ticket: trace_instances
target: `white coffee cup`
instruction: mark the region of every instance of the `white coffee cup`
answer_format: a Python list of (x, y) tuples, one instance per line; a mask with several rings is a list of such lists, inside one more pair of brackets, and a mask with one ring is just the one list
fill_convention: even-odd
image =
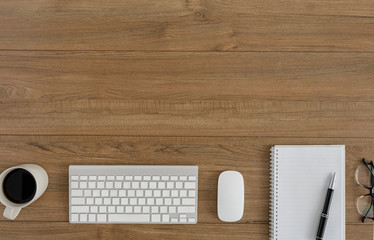
[[(7, 169), (0, 174), (0, 202), (5, 205), (5, 209), (3, 215), (6, 218), (13, 220), (15, 219), (21, 210), (23, 208), (29, 205), (36, 200), (44, 193), (47, 188), (48, 184), (48, 176), (45, 170), (41, 167), (37, 165), (33, 164), (24, 164), (18, 166), (12, 167)], [(36, 190), (35, 194), (32, 199), (24, 203), (16, 203), (9, 200), (6, 196), (4, 192), (3, 183), (5, 178), (9, 173), (16, 169), (23, 169), (27, 171), (32, 175), (35, 180), (36, 184)]]

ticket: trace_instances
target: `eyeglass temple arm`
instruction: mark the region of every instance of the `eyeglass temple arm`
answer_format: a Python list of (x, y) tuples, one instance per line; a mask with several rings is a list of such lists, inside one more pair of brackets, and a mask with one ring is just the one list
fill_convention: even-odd
[[(372, 161), (371, 160), (368, 164), (365, 159), (364, 157), (362, 160), (365, 165), (370, 172), (371, 174), (370, 183), (371, 181), (371, 186), (373, 186), (374, 184), (374, 175), (373, 171), (374, 165)], [(371, 168), (369, 166), (370, 164)]]

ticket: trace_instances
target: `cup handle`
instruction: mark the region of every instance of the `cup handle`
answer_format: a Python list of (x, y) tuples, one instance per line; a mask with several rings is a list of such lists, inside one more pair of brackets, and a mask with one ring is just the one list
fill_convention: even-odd
[(21, 208), (17, 207), (9, 207), (7, 206), (4, 211), (3, 216), (8, 219), (13, 220), (16, 218), (21, 210)]

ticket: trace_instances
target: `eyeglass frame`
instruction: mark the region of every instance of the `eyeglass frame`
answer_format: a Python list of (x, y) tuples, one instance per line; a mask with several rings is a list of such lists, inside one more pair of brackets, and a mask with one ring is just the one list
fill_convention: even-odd
[[(366, 218), (370, 219), (374, 221), (374, 217), (369, 217), (367, 217), (371, 209), (373, 212), (373, 216), (374, 216), (374, 195), (373, 191), (374, 187), (374, 175), (373, 171), (374, 169), (374, 165), (373, 161), (371, 161), (368, 163), (364, 157), (362, 160), (362, 161), (365, 165), (369, 171), (371, 176), (370, 183), (371, 183), (371, 187), (368, 187), (364, 185), (359, 183), (357, 176), (356, 177), (356, 181), (358, 184), (359, 185), (369, 190), (369, 194), (366, 194), (359, 197), (360, 198), (367, 196), (371, 196), (371, 202), (370, 206), (367, 211), (366, 214), (362, 216), (361, 220), (364, 224)], [(371, 170), (370, 168), (369, 166), (371, 166)]]

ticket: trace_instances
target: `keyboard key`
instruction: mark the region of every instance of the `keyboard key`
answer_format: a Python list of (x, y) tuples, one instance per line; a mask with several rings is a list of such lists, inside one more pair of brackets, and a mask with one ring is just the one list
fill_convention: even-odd
[(179, 177), (181, 181), (186, 181), (187, 180), (187, 176), (181, 176)]
[(92, 192), (92, 196), (96, 197), (100, 196), (100, 190), (93, 190)]
[(164, 199), (165, 205), (172, 205), (172, 199), (170, 198), (166, 198)]
[(79, 217), (79, 215), (77, 214), (71, 214), (71, 221), (76, 222), (80, 219), (78, 219)]
[(183, 198), (182, 201), (182, 205), (195, 205), (195, 198)]
[(104, 182), (97, 182), (97, 187), (98, 189), (102, 189), (106, 187), (105, 186)]
[(108, 213), (115, 213), (115, 208), (116, 210), (115, 206), (108, 206)]
[(177, 182), (176, 181), (175, 188), (183, 188), (183, 183), (181, 182)]
[(80, 221), (82, 222), (86, 222), (87, 220), (87, 214), (80, 214)]
[(173, 205), (180, 205), (181, 203), (181, 202), (180, 198), (174, 198), (173, 201)]
[(163, 198), (156, 198), (156, 205), (160, 205), (158, 206), (163, 205)]
[(178, 219), (176, 218), (171, 218), (170, 221), (173, 222), (178, 222)]
[(102, 190), (101, 192), (101, 196), (105, 197), (109, 196), (109, 191), (107, 190)]
[(180, 214), (179, 217), (182, 218), (187, 218), (187, 214)]
[(133, 176), (125, 176), (125, 180), (128, 181), (132, 181), (133, 180)]
[(160, 176), (154, 176), (153, 175), (152, 180), (157, 181), (161, 180), (160, 179)]
[(196, 176), (189, 176), (188, 180), (189, 178), (189, 181), (195, 181), (196, 180)]
[(117, 205), (121, 204), (120, 203), (120, 199), (118, 198), (113, 198), (112, 200), (112, 204)]
[(169, 222), (169, 215), (167, 214), (163, 214), (162, 217), (162, 222)]
[(121, 198), (121, 204), (124, 205), (128, 205), (128, 198)]
[(160, 212), (163, 213), (167, 213), (167, 207), (166, 206), (162, 206), (161, 208), (160, 206)]
[(116, 178), (113, 176), (107, 176), (107, 180), (112, 181)]
[(151, 212), (154, 213), (158, 213), (159, 211), (159, 207), (155, 206), (152, 206), (151, 208)]
[(169, 213), (176, 213), (176, 207), (174, 206), (170, 206), (169, 209)]
[(88, 180), (95, 180), (96, 181), (97, 180), (97, 176), (89, 176)]
[(94, 198), (87, 198), (86, 200), (86, 204), (89, 205), (95, 204), (94, 203)]
[(111, 204), (111, 198), (104, 198), (103, 201), (104, 204), (107, 205)]
[(124, 206), (117, 206), (117, 213), (122, 213), (126, 210), (124, 210)]
[(123, 182), (123, 188), (126, 189), (130, 189), (131, 187), (131, 182)]
[(122, 182), (115, 182), (114, 187), (115, 188), (122, 188)]
[(74, 205), (81, 205), (85, 204), (85, 199), (83, 198), (71, 198), (71, 204)]
[(101, 180), (106, 180), (106, 177), (104, 176), (98, 176), (98, 178), (96, 179)]
[(107, 206), (100, 206), (99, 208), (99, 212), (102, 213), (106, 213), (107, 211)]
[(188, 191), (189, 197), (195, 197), (196, 193), (195, 194), (195, 190), (190, 190)]
[(98, 211), (98, 206), (91, 206), (90, 208), (90, 212), (93, 213), (97, 213)]
[(83, 196), (83, 191), (81, 190), (71, 190), (71, 196), (74, 196), (72, 197), (77, 196)]
[(130, 198), (130, 205), (137, 205), (137, 198)]
[(196, 187), (196, 183), (194, 182), (185, 182), (185, 188), (188, 189), (195, 189)]
[(128, 213), (132, 213), (133, 211), (133, 207), (131, 206), (126, 206), (125, 208), (125, 212)]
[(89, 182), (88, 184), (88, 188), (93, 189), (91, 188), (96, 188), (96, 182)]
[(79, 178), (79, 176), (71, 176), (71, 180), (78, 180)]
[(151, 221), (154, 222), (160, 222), (161, 220), (161, 215), (159, 214), (152, 214), (152, 216)]
[(178, 179), (178, 177), (176, 176), (172, 176), (171, 175), (170, 180), (175, 181), (179, 180)]
[(152, 195), (152, 190), (145, 190), (145, 197), (151, 197)]
[(141, 213), (141, 206), (135, 206), (134, 209), (134, 213)]
[(89, 212), (89, 206), (71, 206), (71, 212), (74, 213), (85, 213)]
[(154, 190), (154, 197), (160, 197), (161, 195), (161, 190)]
[(142, 178), (141, 176), (140, 176), (134, 176), (134, 180), (138, 181), (143, 179)]
[(136, 190), (136, 196), (139, 197), (143, 197), (144, 195), (144, 190)]
[(96, 215), (94, 214), (89, 214), (88, 219), (89, 222), (95, 222), (96, 220)]
[(122, 181), (123, 179), (124, 181), (124, 176), (116, 176), (116, 180)]
[(141, 205), (145, 205), (146, 203), (146, 199), (144, 198), (139, 198), (138, 200), (138, 204)]
[(78, 188), (78, 182), (71, 182), (70, 187), (73, 188)]
[(158, 182), (158, 188), (160, 189), (164, 189), (166, 187), (166, 183), (164, 182)]
[(80, 176), (80, 180), (88, 180), (88, 176)]
[(149, 184), (149, 188), (153, 189), (157, 188), (157, 183), (155, 182), (150, 182)]
[(92, 195), (92, 191), (90, 190), (84, 190), (84, 196), (87, 197), (91, 197)]
[(106, 186), (105, 184), (106, 188), (113, 188), (113, 182), (106, 182)]
[(167, 188), (170, 189), (174, 188), (174, 182), (167, 182)]
[(132, 188), (134, 189), (138, 189), (139, 187), (139, 182), (132, 182)]
[(182, 222), (187, 222), (187, 219), (183, 218), (180, 218), (179, 221)]
[(180, 197), (187, 197), (187, 190), (180, 190)]
[(151, 176), (143, 176), (143, 180), (149, 181), (150, 179), (151, 181)]
[(188, 222), (195, 222), (195, 218), (190, 218), (189, 217)]
[(140, 187), (141, 188), (143, 189), (148, 188), (148, 182), (141, 182)]
[(178, 197), (178, 190), (171, 190), (171, 196), (174, 197)]
[(100, 222), (106, 222), (107, 221), (106, 216), (106, 214), (98, 214), (97, 217), (97, 221)]
[(95, 204), (98, 205), (102, 204), (102, 198), (95, 198)]
[(143, 206), (143, 213), (150, 213), (150, 207), (148, 206)]
[(169, 176), (163, 176), (162, 175), (161, 180), (166, 181), (170, 180), (169, 179)]
[(87, 188), (87, 182), (80, 182), (79, 187), (82, 188)]
[(118, 196), (118, 191), (116, 190), (110, 190), (110, 195), (111, 197), (115, 197)]
[(154, 198), (148, 198), (147, 201), (147, 205), (153, 205), (155, 201)]
[(126, 190), (119, 190), (118, 193), (119, 196), (124, 197), (126, 196)]
[(178, 213), (195, 213), (195, 206), (190, 206), (192, 207), (188, 206), (179, 206), (178, 209)]
[(128, 223), (136, 222), (140, 222), (138, 223), (144, 222), (148, 222), (150, 221), (150, 217), (149, 214), (108, 214), (108, 221), (113, 222), (130, 222)]
[(169, 197), (170, 195), (170, 190), (163, 190), (162, 192), (162, 196), (165, 197)]

